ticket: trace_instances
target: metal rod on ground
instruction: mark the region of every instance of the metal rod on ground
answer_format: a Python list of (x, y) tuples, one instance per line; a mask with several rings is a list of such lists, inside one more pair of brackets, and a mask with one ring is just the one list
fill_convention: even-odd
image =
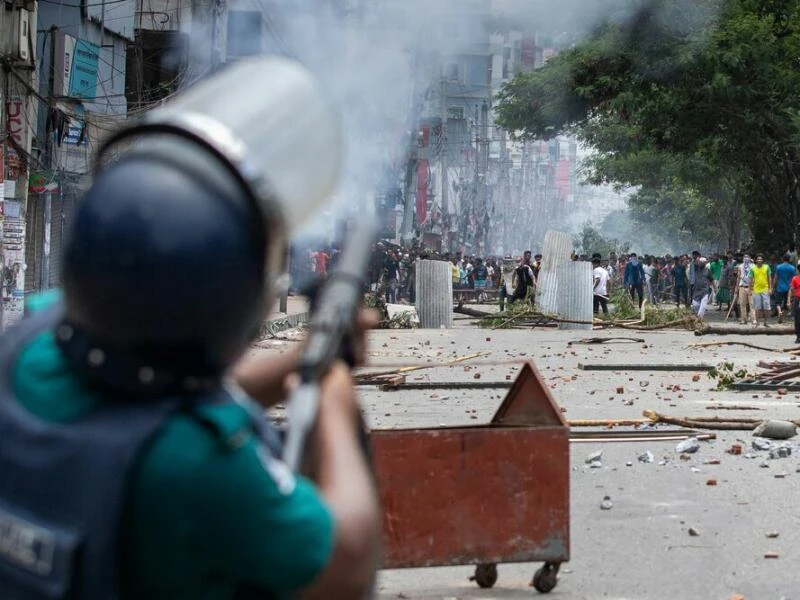
[(624, 371), (626, 370), (635, 371), (709, 371), (715, 368), (713, 365), (705, 364), (630, 364), (605, 363), (579, 363), (577, 367), (581, 370), (608, 371)]

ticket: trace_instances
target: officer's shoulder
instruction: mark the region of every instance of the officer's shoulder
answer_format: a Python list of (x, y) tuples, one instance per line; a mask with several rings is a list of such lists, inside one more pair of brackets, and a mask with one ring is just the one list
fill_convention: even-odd
[(185, 410), (178, 413), (174, 419), (182, 421), (183, 427), (188, 427), (195, 430), (195, 434), (214, 442), (226, 450), (235, 450), (245, 445), (253, 436), (253, 418), (244, 402), (228, 389), (221, 389), (208, 396), (201, 396)]

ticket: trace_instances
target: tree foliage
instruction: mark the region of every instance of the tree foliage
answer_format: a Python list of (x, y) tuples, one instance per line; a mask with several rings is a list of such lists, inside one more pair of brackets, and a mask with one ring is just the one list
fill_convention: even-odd
[(639, 188), (631, 204), (642, 218), (661, 218), (674, 225), (685, 212), (684, 222), (696, 239), (709, 244), (739, 245), (748, 226), (760, 246), (770, 248), (794, 242), (797, 233), (800, 120), (800, 0), (645, 0), (626, 20), (604, 23), (585, 41), (565, 51), (534, 72), (521, 74), (504, 86), (499, 95), (498, 122), (520, 138), (545, 138), (571, 131), (599, 152), (586, 168), (587, 180)]

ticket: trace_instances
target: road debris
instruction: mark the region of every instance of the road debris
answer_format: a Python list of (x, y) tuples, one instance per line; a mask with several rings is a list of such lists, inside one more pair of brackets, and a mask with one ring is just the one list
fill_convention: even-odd
[(585, 459), (585, 463), (589, 465), (593, 465), (595, 463), (602, 463), (603, 450), (599, 450), (589, 454)]
[(769, 454), (769, 459), (779, 459), (791, 457), (792, 451), (791, 447), (784, 445), (770, 449)]
[(714, 369), (714, 365), (706, 364), (678, 364), (656, 363), (638, 363), (624, 364), (604, 362), (598, 363), (579, 363), (578, 368), (582, 370), (621, 371), (643, 370), (646, 371), (710, 371)]
[(754, 450), (761, 451), (769, 451), (772, 447), (772, 443), (770, 440), (758, 437), (756, 437), (751, 441), (751, 445)]
[(613, 507), (613, 503), (611, 500), (609, 496), (604, 496), (603, 500), (601, 501), (600, 508), (603, 510), (609, 510)]
[(741, 455), (743, 449), (741, 444), (732, 444), (731, 446), (726, 452), (733, 455)]
[(692, 437), (685, 440), (681, 442), (676, 446), (675, 451), (682, 454), (689, 454), (696, 453), (700, 448), (700, 443), (696, 437)]
[(772, 539), (779, 537), (779, 532), (775, 531), (769, 531), (771, 532), (766, 532), (766, 537)]
[(775, 559), (779, 558), (779, 556), (778, 552), (771, 551), (769, 552), (765, 552), (764, 557), (766, 559)]
[(654, 456), (652, 452), (650, 451), (646, 451), (646, 452), (638, 456), (638, 461), (644, 463), (653, 463), (654, 461)]
[(779, 440), (788, 439), (795, 436), (797, 432), (796, 426), (793, 422), (781, 420), (766, 420), (756, 427), (753, 433), (754, 435), (766, 438)]
[(717, 486), (717, 479), (711, 478), (706, 481), (706, 485), (709, 486)]

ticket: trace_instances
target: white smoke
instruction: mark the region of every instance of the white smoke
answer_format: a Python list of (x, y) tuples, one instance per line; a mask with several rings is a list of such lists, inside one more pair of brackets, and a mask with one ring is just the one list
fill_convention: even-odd
[[(282, 54), (300, 60), (316, 74), (337, 104), (343, 120), (346, 140), (343, 180), (329, 208), (308, 231), (330, 233), (329, 224), (341, 216), (362, 214), (373, 206), (374, 196), (390, 185), (402, 185), (404, 159), (409, 145), (415, 142), (418, 118), (435, 103), (439, 78), (443, 76), (445, 58), (481, 44), (488, 46), (491, 31), (508, 26), (522, 31), (546, 33), (554, 45), (564, 47), (590, 33), (600, 22), (628, 18), (642, 3), (629, 0), (565, 0), (558, 2), (539, 0), (235, 0), (227, 9), (259, 11), (263, 17), (264, 52)], [(209, 69), (210, 43), (213, 38), (209, 22), (192, 24), (192, 64), (188, 72), (192, 78), (202, 77)], [(452, 35), (449, 26), (469, 14), (472, 24)]]

